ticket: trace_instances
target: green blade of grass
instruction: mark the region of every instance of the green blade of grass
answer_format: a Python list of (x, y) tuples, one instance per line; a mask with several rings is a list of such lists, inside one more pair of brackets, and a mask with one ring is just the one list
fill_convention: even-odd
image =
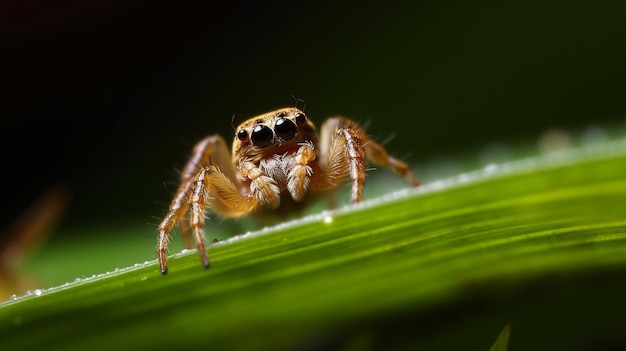
[[(0, 305), (0, 332), (3, 349), (111, 349), (122, 345), (154, 349), (194, 347), (267, 350), (303, 348), (323, 348), (356, 340), (358, 345), (406, 346), (385, 338), (385, 327), (379, 324), (410, 315), (412, 321), (425, 316), (447, 318), (451, 310), (478, 294), (499, 300), (548, 277), (579, 277), (600, 272), (624, 272), (626, 265), (626, 145), (616, 143), (502, 165), (376, 199), (355, 207), (351, 206), (226, 240), (209, 247), (213, 267), (203, 271), (195, 251), (174, 255), (170, 260), (170, 275), (161, 276), (154, 261), (28, 294)], [(492, 310), (488, 313), (501, 318), (496, 325), (507, 322), (512, 316)], [(360, 337), (368, 333), (369, 328), (376, 330), (374, 339)], [(455, 330), (471, 327), (473, 321), (467, 321)], [(425, 339), (428, 335), (415, 329), (414, 334)], [(516, 321), (518, 336), (525, 329)], [(403, 342), (420, 342), (404, 335)], [(492, 329), (484, 332), (488, 342)], [(439, 321), (421, 325), (442, 325)], [(623, 284), (615, 288), (623, 292)]]

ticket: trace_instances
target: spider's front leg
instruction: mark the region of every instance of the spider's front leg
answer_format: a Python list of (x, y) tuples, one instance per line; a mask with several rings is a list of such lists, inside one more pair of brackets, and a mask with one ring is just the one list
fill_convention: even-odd
[[(352, 202), (357, 203), (361, 201), (363, 184), (365, 179), (365, 171), (366, 167), (365, 152), (362, 139), (359, 131), (348, 124), (336, 123), (335, 118), (326, 122), (322, 127), (322, 131), (320, 139), (320, 157), (319, 164), (324, 169), (323, 176), (315, 178), (316, 182), (312, 185), (314, 189), (326, 190), (334, 188), (338, 186), (344, 178), (349, 177), (352, 181)], [(346, 119), (345, 122), (352, 122)]]
[[(207, 254), (203, 230), (205, 210), (209, 206), (214, 212), (227, 217), (236, 217), (248, 213), (256, 206), (257, 202), (254, 197), (239, 193), (240, 183), (236, 176), (236, 171), (230, 160), (229, 151), (223, 139), (218, 136), (210, 136), (197, 144), (194, 148), (193, 154), (181, 174), (181, 184), (171, 204), (168, 212), (158, 227), (158, 233), (157, 254), (161, 273), (166, 274), (168, 270), (167, 263), (167, 252), (170, 240), (170, 233), (176, 223), (180, 223), (185, 237), (186, 247), (191, 248), (187, 230), (191, 228), (195, 244), (204, 266), (208, 268), (210, 264)], [(185, 217), (188, 212), (189, 216)]]
[(420, 182), (410, 169), (407, 164), (389, 155), (385, 148), (370, 138), (356, 122), (343, 117), (335, 117), (326, 121), (322, 127), (320, 141), (320, 164), (326, 167), (324, 181), (318, 183), (318, 188), (329, 188), (337, 185), (340, 180), (349, 175), (352, 181), (352, 202), (357, 203), (361, 201), (366, 165), (365, 159), (378, 166), (386, 167), (401, 177), (412, 186), (419, 186)]

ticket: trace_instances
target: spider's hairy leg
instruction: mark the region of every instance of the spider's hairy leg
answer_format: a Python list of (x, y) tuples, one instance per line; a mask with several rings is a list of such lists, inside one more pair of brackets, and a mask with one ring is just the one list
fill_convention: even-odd
[[(195, 243), (206, 267), (209, 263), (204, 244), (204, 236), (202, 232), (202, 226), (204, 222), (204, 209), (208, 204), (216, 212), (225, 216), (236, 216), (247, 212), (246, 206), (241, 206), (243, 196), (237, 192), (239, 185), (234, 167), (230, 161), (230, 153), (223, 139), (218, 135), (208, 137), (196, 144), (191, 157), (181, 173), (181, 183), (170, 205), (168, 212), (158, 227), (157, 255), (162, 274), (167, 274), (167, 252), (170, 240), (170, 233), (176, 223), (180, 223), (182, 228), (187, 248), (191, 248), (188, 229), (192, 229)], [(189, 218), (184, 217), (190, 208)], [(235, 202), (234, 209), (231, 202)], [(221, 190), (216, 190), (217, 186)]]
[(406, 163), (389, 155), (385, 148), (381, 145), (364, 135), (362, 135), (362, 140), (366, 140), (364, 145), (366, 156), (370, 162), (378, 166), (390, 168), (389, 169), (393, 172), (404, 179), (409, 185), (416, 187), (421, 184), (419, 180), (410, 169)]
[(166, 275), (168, 270), (167, 265), (167, 253), (170, 242), (170, 234), (169, 234), (179, 219), (183, 217), (187, 209), (186, 205), (185, 207), (178, 207), (169, 210), (167, 214), (161, 222), (158, 227), (157, 252), (157, 256), (160, 268), (162, 274)]
[[(170, 211), (174, 207), (179, 207), (186, 202), (189, 195), (189, 188), (194, 177), (202, 167), (209, 165), (215, 165), (227, 177), (237, 183), (236, 176), (236, 171), (231, 161), (231, 155), (225, 140), (219, 135), (211, 135), (198, 142), (194, 147), (190, 158), (181, 172), (181, 185), (170, 207)], [(178, 220), (185, 243), (185, 247), (189, 249), (193, 248), (189, 233), (190, 226), (189, 219), (182, 214)]]
[(340, 128), (347, 128), (356, 131), (361, 141), (368, 161), (377, 166), (389, 168), (393, 172), (404, 179), (410, 185), (415, 187), (421, 184), (419, 180), (410, 169), (408, 165), (402, 161), (389, 155), (386, 149), (367, 135), (362, 127), (352, 120), (342, 117), (336, 117), (328, 120), (322, 127), (322, 136), (330, 131)]
[(313, 171), (309, 163), (317, 157), (312, 143), (303, 143), (299, 148), (294, 159), (294, 163), (287, 174), (288, 190), (292, 197), (296, 201), (302, 201), (308, 190), (311, 176)]
[(365, 179), (365, 157), (363, 143), (357, 130), (351, 127), (352, 121), (341, 118), (334, 118), (328, 120), (322, 127), (320, 139), (320, 164), (324, 169), (323, 179), (318, 178), (314, 186), (316, 189), (329, 189), (338, 186), (342, 179), (349, 176), (352, 181), (352, 187), (351, 198), (353, 203), (357, 203), (361, 201), (363, 184)]
[(203, 264), (207, 269), (210, 265), (206, 249), (205, 236), (203, 230), (205, 219), (205, 210), (207, 206), (215, 212), (224, 216), (231, 217), (236, 217), (247, 213), (253, 209), (256, 205), (255, 199), (249, 196), (241, 195), (231, 180), (226, 177), (216, 166), (208, 166), (201, 169), (194, 178), (192, 189), (189, 200), (189, 218), (195, 244)]

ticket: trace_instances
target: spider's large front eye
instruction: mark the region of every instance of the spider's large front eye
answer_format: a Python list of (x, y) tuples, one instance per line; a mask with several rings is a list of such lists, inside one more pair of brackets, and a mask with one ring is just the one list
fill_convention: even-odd
[(252, 131), (251, 136), (252, 141), (256, 146), (260, 147), (264, 147), (268, 146), (272, 144), (274, 140), (274, 134), (270, 128), (264, 125), (256, 125)]
[(279, 118), (276, 122), (274, 130), (278, 138), (286, 141), (292, 139), (296, 135), (297, 129), (295, 124), (291, 120), (284, 118)]

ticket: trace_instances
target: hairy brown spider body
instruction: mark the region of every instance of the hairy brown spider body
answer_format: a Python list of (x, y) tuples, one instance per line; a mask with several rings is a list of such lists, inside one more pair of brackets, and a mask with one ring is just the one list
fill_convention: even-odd
[(319, 138), (315, 127), (303, 112), (296, 108), (282, 108), (247, 120), (236, 128), (231, 154), (223, 138), (218, 135), (209, 136), (201, 141), (194, 147), (192, 156), (181, 173), (181, 183), (166, 215), (158, 227), (157, 255), (162, 275), (167, 273), (167, 252), (172, 228), (176, 223), (180, 223), (187, 248), (192, 247), (188, 232), (190, 228), (204, 267), (210, 267), (203, 230), (206, 208), (224, 217), (237, 217), (249, 214), (263, 216), (270, 212), (285, 213), (301, 207), (310, 199), (325, 191), (333, 190), (348, 180), (352, 181), (351, 197), (353, 204), (361, 201), (367, 161), (379, 166), (387, 167), (407, 181), (411, 186), (418, 186), (420, 182), (405, 163), (390, 156), (382, 146), (369, 138), (355, 122), (343, 117), (330, 118), (322, 126)]

